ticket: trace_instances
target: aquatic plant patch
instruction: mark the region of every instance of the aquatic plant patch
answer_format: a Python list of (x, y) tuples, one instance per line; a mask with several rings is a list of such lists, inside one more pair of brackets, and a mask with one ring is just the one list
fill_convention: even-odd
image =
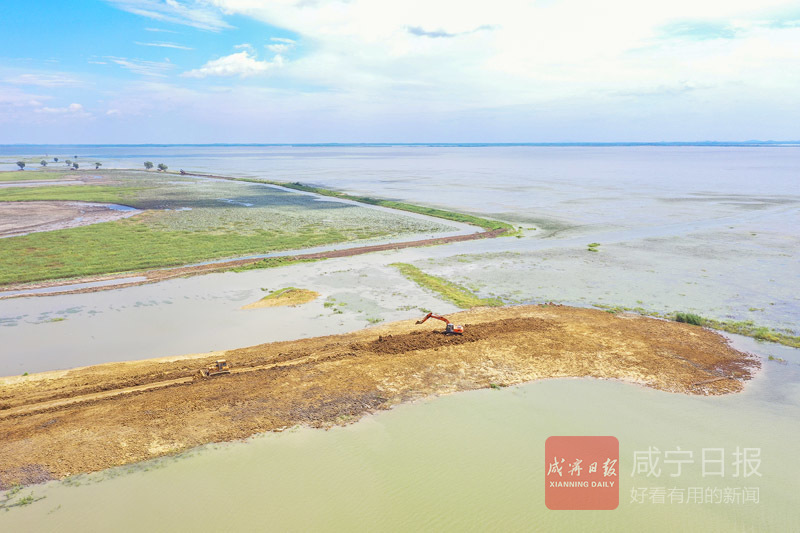
[(416, 267), (406, 263), (394, 263), (390, 266), (397, 268), (405, 277), (421, 286), (434, 292), (445, 300), (450, 302), (459, 307), (466, 309), (481, 306), (501, 306), (505, 303), (496, 298), (480, 298), (464, 287), (439, 277), (428, 274)]

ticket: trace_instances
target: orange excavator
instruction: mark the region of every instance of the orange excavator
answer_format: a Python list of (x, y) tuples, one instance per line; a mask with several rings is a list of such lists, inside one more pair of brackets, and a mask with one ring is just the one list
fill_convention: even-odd
[(423, 319), (416, 322), (417, 325), (422, 324), (430, 318), (437, 319), (446, 322), (446, 328), (444, 332), (445, 335), (463, 334), (464, 327), (460, 325), (455, 325), (451, 323), (448, 319), (440, 315), (437, 315), (430, 312)]

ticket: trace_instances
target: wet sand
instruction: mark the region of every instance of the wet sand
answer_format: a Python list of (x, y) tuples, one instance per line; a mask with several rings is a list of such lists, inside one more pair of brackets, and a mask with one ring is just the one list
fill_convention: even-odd
[[(454, 322), (466, 325), (464, 336), (444, 336), (440, 324), (414, 325), (413, 321), (398, 322), (347, 334), (260, 345), (223, 352), (97, 366), (0, 380), (0, 430), (5, 436), (0, 445), (0, 479), (5, 487), (18, 483), (30, 484), (162, 456), (212, 442), (228, 441), (299, 425), (326, 427), (353, 422), (363, 415), (421, 397), (557, 377), (588, 377), (621, 380), (671, 392), (700, 395), (715, 395), (740, 391), (758, 364), (756, 358), (731, 348), (722, 336), (695, 326), (630, 315), (614, 315), (601, 311), (549, 305), (470, 310), (450, 316)], [(194, 378), (199, 368), (223, 356), (233, 365), (233, 374), (209, 379)]]
[(106, 204), (72, 201), (25, 201), (23, 202), (0, 202), (0, 238), (26, 235), (32, 233), (50, 231), (107, 222), (129, 217), (142, 212), (136, 209), (115, 209)]

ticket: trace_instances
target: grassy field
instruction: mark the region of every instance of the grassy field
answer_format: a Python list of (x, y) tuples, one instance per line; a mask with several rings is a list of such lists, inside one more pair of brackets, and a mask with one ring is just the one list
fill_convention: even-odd
[(139, 192), (145, 190), (144, 188), (117, 186), (89, 185), (57, 186), (8, 188), (0, 189), (0, 201), (29, 201), (46, 200), (77, 201), (124, 204), (136, 199)]
[(24, 181), (29, 180), (58, 180), (67, 177), (68, 173), (63, 172), (32, 170), (26, 170), (24, 171), (4, 171), (0, 172), (0, 182)]
[(0, 285), (5, 284), (84, 276), (180, 265), (216, 258), (230, 257), (329, 244), (348, 240), (350, 236), (333, 228), (309, 227), (307, 232), (299, 234), (282, 234), (278, 232), (260, 232), (254, 235), (242, 235), (234, 233), (170, 232), (156, 230), (139, 221), (129, 219), (118, 221), (0, 240)]
[(140, 172), (96, 171), (92, 169), (84, 173), (93, 176), (89, 185), (0, 189), (0, 201), (67, 200), (125, 204), (147, 211), (129, 219), (74, 228), (0, 239), (0, 285), (131, 271), (188, 264), (210, 260), (304, 248), (363, 239), (443, 231), (448, 227), (400, 215), (336, 202), (319, 202), (313, 197), (254, 184), (212, 180), (201, 180), (171, 175)]

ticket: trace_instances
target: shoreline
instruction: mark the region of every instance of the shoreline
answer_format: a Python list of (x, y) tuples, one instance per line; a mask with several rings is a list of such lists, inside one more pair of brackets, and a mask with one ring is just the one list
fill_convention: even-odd
[[(322, 428), (351, 423), (368, 414), (419, 398), (490, 387), (500, 387), (550, 378), (585, 377), (619, 380), (669, 392), (698, 395), (717, 395), (738, 392), (760, 364), (755, 357), (733, 349), (722, 335), (694, 326), (632, 315), (614, 315), (597, 310), (546, 305), (474, 309), (451, 315), (452, 320), (466, 325), (463, 337), (443, 336), (439, 324), (416, 325), (411, 321), (396, 322), (345, 334), (273, 343), (225, 351), (103, 365), (22, 377), (0, 378), (0, 430), (7, 436), (0, 444), (0, 478), (5, 488), (17, 483), (30, 484), (173, 454), (207, 443), (229, 441), (297, 425)], [(195, 379), (197, 370), (219, 357), (229, 360), (234, 373), (210, 379)]]

